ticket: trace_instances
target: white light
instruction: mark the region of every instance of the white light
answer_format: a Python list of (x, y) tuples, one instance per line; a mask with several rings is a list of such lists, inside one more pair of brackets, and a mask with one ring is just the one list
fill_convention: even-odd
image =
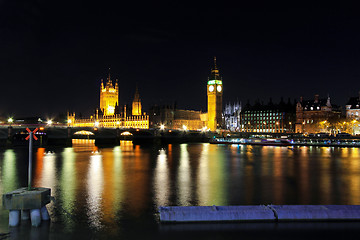
[(183, 126), (183, 130), (186, 131), (187, 129), (187, 128), (184, 124)]
[(123, 136), (129, 136), (133, 135), (133, 134), (127, 131), (124, 132), (120, 134)]
[(97, 121), (95, 121), (94, 125), (96, 126), (94, 127), (99, 127), (99, 122)]
[(51, 125), (53, 123), (52, 120), (48, 120), (47, 123), (49, 125)]
[(165, 125), (161, 124), (163, 125), (160, 125), (160, 129), (163, 130), (165, 129)]
[(8, 123), (12, 123), (13, 122), (13, 118), (8, 118)]

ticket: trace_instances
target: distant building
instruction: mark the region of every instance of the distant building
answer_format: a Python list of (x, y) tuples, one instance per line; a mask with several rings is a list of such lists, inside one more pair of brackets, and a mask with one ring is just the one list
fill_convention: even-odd
[(285, 103), (282, 98), (279, 104), (273, 104), (271, 99), (268, 104), (263, 104), (258, 101), (252, 106), (248, 103), (244, 107), (241, 112), (241, 131), (246, 132), (269, 133), (294, 133), (295, 113), (295, 105), (291, 103), (289, 98), (288, 103)]
[(149, 110), (150, 119), (150, 126), (155, 128), (159, 128), (162, 126), (169, 129), (186, 130), (202, 130), (206, 128), (207, 118), (207, 114), (200, 111), (189, 110), (177, 109), (176, 105), (175, 104), (171, 105), (154, 106)]
[(349, 98), (348, 102), (346, 104), (346, 118), (348, 119), (352, 119), (359, 120), (360, 118), (360, 91), (358, 97), (353, 97)]
[(119, 87), (117, 79), (114, 85), (109, 75), (106, 83), (104, 87), (103, 79), (101, 80), (100, 93), (100, 109), (97, 109), (94, 115), (92, 115), (88, 118), (77, 118), (75, 113), (68, 113), (68, 126), (75, 127), (100, 127), (117, 128), (115, 127), (124, 128), (130, 128), (149, 129), (149, 116), (142, 112), (141, 102), (137, 86), (132, 104), (132, 108), (129, 115), (129, 110), (125, 104), (121, 109), (118, 105), (119, 93)]
[(224, 126), (225, 128), (231, 131), (240, 131), (241, 127), (240, 121), (241, 105), (238, 101), (237, 103), (231, 104), (226, 104), (224, 111), (223, 110)]
[(321, 126), (321, 122), (330, 121), (336, 121), (340, 119), (341, 115), (341, 107), (331, 103), (330, 97), (323, 99), (319, 99), (319, 95), (316, 94), (313, 100), (305, 100), (301, 97), (299, 102), (296, 105), (296, 133), (301, 133), (305, 134), (318, 133), (323, 131), (323, 128)]
[(358, 97), (350, 97), (345, 107), (346, 109), (346, 118), (353, 121), (351, 123), (353, 127), (352, 128), (352, 134), (357, 135), (359, 135), (360, 133), (360, 123), (359, 125), (360, 117), (360, 91)]

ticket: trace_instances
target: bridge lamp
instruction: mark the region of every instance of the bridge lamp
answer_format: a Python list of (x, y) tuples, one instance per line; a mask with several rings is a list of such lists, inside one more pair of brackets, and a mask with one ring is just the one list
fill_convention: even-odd
[(165, 129), (165, 125), (161, 124), (160, 126), (160, 130), (164, 130)]
[(13, 123), (13, 118), (9, 117), (11, 118), (8, 118), (8, 122), (9, 124)]
[(52, 121), (51, 119), (47, 121), (47, 124), (50, 125), (54, 122)]
[(187, 128), (184, 124), (183, 126), (183, 130), (186, 131), (187, 129)]
[(99, 127), (99, 122), (97, 121), (95, 121), (94, 125), (96, 126), (94, 127)]
[(73, 123), (72, 122), (71, 119), (68, 119), (67, 122), (69, 124)]

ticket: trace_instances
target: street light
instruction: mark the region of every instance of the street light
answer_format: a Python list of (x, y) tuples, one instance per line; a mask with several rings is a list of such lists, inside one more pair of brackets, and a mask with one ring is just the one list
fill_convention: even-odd
[(8, 118), (8, 122), (11, 126), (11, 123), (13, 123), (13, 118), (9, 117), (11, 118)]

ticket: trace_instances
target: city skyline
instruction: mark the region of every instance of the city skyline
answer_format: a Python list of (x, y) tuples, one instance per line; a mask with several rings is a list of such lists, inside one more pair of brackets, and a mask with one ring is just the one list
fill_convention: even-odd
[(311, 99), (316, 93), (325, 98), (329, 93), (333, 103), (344, 106), (348, 98), (358, 95), (359, 88), (357, 84), (360, 76), (359, 61), (359, 46), (360, 34), (354, 30), (360, 21), (350, 6), (281, 6), (269, 5), (253, 6), (249, 4), (240, 7), (208, 6), (194, 6), (190, 8), (176, 3), (166, 6), (152, 6), (150, 11), (127, 4), (120, 6), (115, 3), (88, 4), (84, 6), (74, 3), (70, 9), (68, 5), (54, 5), (40, 1), (20, 2), (1, 1), (0, 46), (1, 50), (0, 65), (0, 76), (4, 92), (1, 97), (0, 115), (13, 114), (23, 116), (64, 113), (69, 110), (88, 114), (98, 107), (99, 85), (101, 79), (106, 79), (110, 66), (112, 78), (119, 79), (120, 104), (131, 103), (137, 84), (145, 111), (155, 104), (168, 104), (176, 101), (180, 108), (206, 111), (206, 85), (215, 55), (223, 79), (224, 89), (223, 103), (241, 101), (244, 105), (249, 99), (253, 104), (258, 98), (266, 103), (270, 98), (277, 103), (281, 97), (295, 99)]

